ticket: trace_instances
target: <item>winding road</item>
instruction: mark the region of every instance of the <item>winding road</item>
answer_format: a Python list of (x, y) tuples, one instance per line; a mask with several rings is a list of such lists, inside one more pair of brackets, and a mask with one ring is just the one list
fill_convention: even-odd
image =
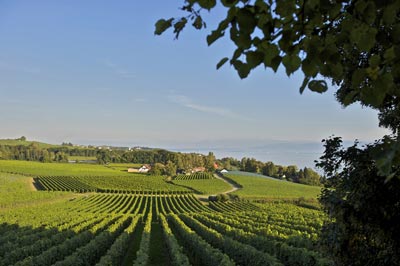
[[(234, 183), (228, 179), (227, 179), (221, 175), (217, 174), (213, 174), (214, 177), (221, 180), (226, 183), (230, 185), (232, 188), (229, 190), (218, 193), (219, 194), (228, 194), (238, 190), (242, 188), (241, 187)], [(216, 195), (214, 194), (208, 194), (206, 195), (195, 195), (198, 199), (207, 200), (209, 196)]]

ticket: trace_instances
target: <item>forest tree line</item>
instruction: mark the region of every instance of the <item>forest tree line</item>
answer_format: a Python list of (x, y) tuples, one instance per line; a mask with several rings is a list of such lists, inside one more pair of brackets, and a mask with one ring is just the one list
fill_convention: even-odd
[(265, 162), (259, 161), (253, 158), (247, 158), (245, 157), (240, 160), (230, 157), (217, 160), (212, 152), (207, 155), (192, 153), (185, 153), (175, 152), (159, 149), (152, 150), (145, 150), (123, 151), (117, 150), (113, 151), (107, 150), (100, 150), (97, 155), (98, 162), (102, 164), (109, 163), (149, 163), (153, 165), (153, 172), (156, 174), (163, 173), (168, 175), (172, 175), (178, 170), (182, 170), (186, 171), (198, 167), (205, 167), (206, 171), (212, 172), (218, 169), (236, 170), (256, 173), (275, 178), (308, 185), (319, 186), (326, 180), (311, 168), (305, 167), (301, 169), (294, 165), (285, 166), (277, 165), (272, 162)]
[(138, 150), (133, 150), (129, 151), (74, 147), (70, 145), (66, 145), (50, 147), (42, 147), (35, 143), (28, 145), (0, 145), (0, 159), (7, 160), (20, 160), (46, 162), (68, 162), (68, 156), (77, 156), (96, 157), (99, 164), (118, 163), (144, 163), (153, 165), (153, 174), (164, 174), (172, 176), (179, 172), (189, 171), (194, 168), (199, 167), (204, 167), (206, 171), (212, 172), (217, 169), (237, 170), (260, 174), (280, 179), (284, 179), (292, 182), (310, 185), (321, 185), (324, 181), (318, 173), (307, 167), (300, 169), (294, 165), (285, 166), (277, 165), (272, 162), (262, 162), (252, 158), (243, 158), (240, 160), (233, 158), (228, 158), (216, 159), (212, 152), (206, 155), (195, 153), (186, 153), (174, 152), (162, 149)]
[(252, 158), (247, 158), (245, 157), (240, 160), (231, 157), (223, 158), (218, 160), (219, 166), (228, 170), (237, 170), (254, 173), (260, 174), (271, 177), (296, 183), (299, 183), (309, 185), (320, 186), (325, 182), (325, 178), (321, 176), (311, 168), (307, 167), (300, 169), (295, 165), (284, 166), (275, 164), (271, 161), (267, 162), (263, 162)]
[[(33, 142), (28, 145), (6, 145), (0, 144), (0, 159), (7, 160), (24, 160), (28, 161), (49, 162), (68, 162), (68, 156), (78, 156), (93, 157), (97, 155), (98, 151), (94, 148), (82, 148), (72, 147), (68, 145), (57, 146), (47, 147), (42, 147), (38, 144)], [(15, 140), (21, 140), (21, 139), (25, 137), (20, 138)]]

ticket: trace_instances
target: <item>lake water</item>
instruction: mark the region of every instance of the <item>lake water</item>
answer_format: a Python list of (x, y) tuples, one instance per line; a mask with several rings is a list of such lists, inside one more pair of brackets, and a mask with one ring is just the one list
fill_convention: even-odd
[(222, 147), (194, 148), (188, 148), (174, 149), (172, 150), (183, 152), (195, 152), (204, 154), (208, 154), (209, 151), (213, 152), (217, 158), (230, 157), (240, 159), (244, 157), (253, 158), (264, 162), (271, 161), (276, 164), (283, 165), (296, 165), (300, 168), (306, 167), (310, 167), (315, 169), (315, 165), (314, 161), (319, 159), (323, 151), (322, 143), (290, 144), (282, 143), (280, 144), (273, 144), (256, 147), (247, 147), (226, 148)]

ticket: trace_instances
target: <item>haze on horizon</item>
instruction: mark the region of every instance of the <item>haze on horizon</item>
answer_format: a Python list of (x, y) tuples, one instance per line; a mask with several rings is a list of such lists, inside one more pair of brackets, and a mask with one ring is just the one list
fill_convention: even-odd
[(178, 8), (184, 1), (160, 1), (156, 6), (153, 2), (111, 1), (75, 1), (59, 0), (21, 1), (5, 0), (0, 3), (0, 33), (3, 38), (0, 44), (0, 125), (0, 138), (12, 138), (24, 135), (31, 139), (54, 143), (68, 141), (79, 144), (113, 144), (170, 147), (231, 146), (286, 142), (301, 143), (317, 142), (333, 134), (347, 140), (357, 139), (371, 141), (388, 132), (379, 127), (376, 112), (355, 105), (344, 109), (334, 100), (334, 88), (321, 95), (307, 91), (301, 96), (298, 89), (303, 77), (295, 75), (288, 78), (281, 69), (275, 74), (261, 68), (254, 71), (246, 80), (240, 80), (235, 71), (227, 65), (216, 72), (215, 66), (219, 59), (230, 54), (232, 46), (228, 41), (219, 41), (208, 48), (204, 37), (217, 25), (219, 13), (207, 18), (207, 30), (198, 32), (188, 28), (176, 42), (171, 32), (160, 37), (154, 36), (154, 23), (160, 18), (182, 15)]

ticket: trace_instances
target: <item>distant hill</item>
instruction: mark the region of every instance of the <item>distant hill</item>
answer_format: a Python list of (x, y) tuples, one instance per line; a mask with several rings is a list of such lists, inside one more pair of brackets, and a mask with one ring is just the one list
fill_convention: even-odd
[(15, 146), (20, 146), (18, 145), (27, 146), (34, 144), (35, 144), (40, 148), (47, 148), (56, 147), (60, 147), (61, 145), (50, 144), (42, 142), (37, 141), (33, 141), (17, 139), (0, 139), (0, 145)]

